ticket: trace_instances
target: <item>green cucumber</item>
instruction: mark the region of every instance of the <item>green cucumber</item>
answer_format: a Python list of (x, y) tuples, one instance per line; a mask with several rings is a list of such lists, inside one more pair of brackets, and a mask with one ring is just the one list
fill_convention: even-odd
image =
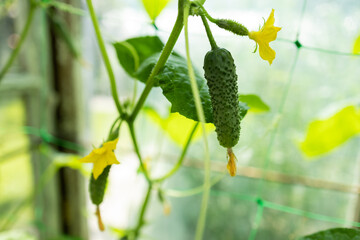
[(217, 137), (220, 145), (226, 148), (230, 148), (234, 146), (238, 143), (240, 135), (240, 112), (238, 100), (238, 93), (236, 67), (230, 52), (223, 48), (215, 48), (208, 52), (207, 53), (204, 60), (204, 66), (205, 76), (210, 93), (213, 112), (213, 121), (216, 128)]
[(92, 203), (96, 204), (94, 205), (99, 205), (101, 204), (103, 200), (109, 172), (111, 165), (110, 165), (106, 167), (96, 180), (94, 178), (93, 174), (91, 174), (90, 182), (89, 186), (89, 190)]

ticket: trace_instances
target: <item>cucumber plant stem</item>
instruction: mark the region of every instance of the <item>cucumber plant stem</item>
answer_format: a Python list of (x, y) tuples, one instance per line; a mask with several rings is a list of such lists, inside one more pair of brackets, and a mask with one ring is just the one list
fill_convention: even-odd
[(198, 118), (202, 128), (203, 134), (204, 150), (205, 154), (204, 163), (204, 187), (201, 206), (197, 224), (195, 236), (195, 240), (202, 240), (203, 236), (205, 225), (208, 202), (210, 191), (210, 159), (207, 139), (205, 127), (205, 118), (201, 101), (197, 84), (194, 71), (192, 65), (190, 55), (189, 43), (188, 28), (188, 19), (190, 7), (190, 4), (186, 4), (184, 11), (184, 23), (185, 41), (187, 61), (188, 71), (189, 76), (193, 95), (197, 112)]
[(177, 172), (177, 171), (180, 167), (184, 159), (193, 136), (199, 124), (199, 122), (196, 122), (191, 132), (188, 137), (187, 141), (177, 162), (173, 168), (167, 173), (163, 176), (159, 178), (155, 179), (153, 179), (153, 182), (161, 182), (170, 177), (175, 173)]
[(34, 13), (36, 8), (36, 5), (31, 2), (28, 14), (25, 25), (20, 35), (19, 41), (18, 42), (15, 48), (7, 60), (3, 68), (1, 69), (0, 74), (0, 83), (12, 65), (17, 56), (18, 56), (20, 49), (24, 42), (26, 38), (30, 28), (31, 24), (33, 20)]
[(205, 16), (202, 13), (201, 18), (206, 31), (207, 36), (211, 46), (212, 50), (217, 49), (215, 48), (219, 48), (218, 47), (213, 36), (210, 28), (207, 21)]
[(134, 230), (134, 240), (135, 238), (136, 240), (140, 233), (140, 231), (144, 223), (145, 223), (144, 218), (147, 207), (150, 199), (152, 188), (152, 184), (149, 184), (148, 187), (148, 189), (143, 203), (142, 206), (139, 217), (137, 225)]
[(123, 116), (124, 114), (123, 110), (119, 101), (119, 96), (118, 98), (116, 83), (115, 78), (110, 62), (105, 46), (100, 30), (99, 26), (93, 6), (92, 1), (90, 0), (86, 0), (90, 15), (93, 25), (100, 50), (110, 81), (111, 89), (112, 96), (115, 103), (117, 109), (120, 115)]
[(128, 125), (132, 141), (133, 141), (134, 149), (137, 155), (140, 162), (140, 167), (143, 172), (146, 179), (149, 185), (153, 184), (152, 183), (152, 181), (142, 159), (138, 145), (134, 129), (133, 123), (129, 122), (128, 121)]
[(163, 49), (160, 56), (158, 61), (152, 70), (150, 75), (147, 80), (146, 85), (133, 111), (129, 118), (129, 122), (134, 122), (135, 119), (140, 110), (141, 109), (155, 82), (155, 76), (159, 73), (160, 69), (164, 66), (173, 49), (182, 30), (183, 24), (184, 4), (186, 0), (178, 0), (178, 15), (174, 26), (168, 40)]
[(216, 23), (217, 21), (218, 20), (211, 17), (203, 6), (203, 5), (198, 2), (193, 2), (202, 10), (202, 14), (206, 16), (207, 19), (211, 22)]

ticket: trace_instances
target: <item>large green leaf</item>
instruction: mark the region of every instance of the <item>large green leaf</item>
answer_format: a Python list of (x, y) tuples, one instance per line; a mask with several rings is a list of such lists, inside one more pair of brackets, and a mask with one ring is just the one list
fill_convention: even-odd
[(155, 54), (159, 53), (163, 49), (164, 45), (160, 39), (156, 36), (144, 36), (142, 37), (132, 38), (121, 42), (112, 43), (115, 48), (119, 62), (124, 69), (130, 76), (135, 77), (135, 73), (144, 60)]
[[(194, 121), (183, 116), (178, 113), (171, 113), (168, 117), (164, 118), (159, 115), (156, 111), (151, 108), (147, 107), (145, 110), (146, 115), (155, 123), (160, 126), (163, 131), (178, 145), (182, 147), (186, 144), (188, 137), (194, 126), (195, 121)], [(195, 141), (202, 137), (202, 128), (198, 127), (193, 136), (192, 141)], [(215, 130), (214, 124), (209, 123), (205, 125), (206, 132), (210, 132)]]
[[(138, 69), (134, 74), (134, 78), (138, 79), (139, 80), (145, 84), (153, 68), (157, 62), (159, 58), (160, 54), (154, 54), (142, 62)], [(158, 81), (155, 81), (154, 85), (155, 87), (159, 86)]]
[(161, 12), (163, 10), (170, 0), (142, 0), (142, 2), (151, 20), (154, 21), (156, 18)]
[(258, 112), (258, 113), (262, 112), (266, 112), (270, 110), (270, 108), (259, 96), (252, 94), (249, 94), (245, 95), (239, 95), (239, 101), (244, 102), (248, 105), (249, 109), (249, 111), (254, 112)]
[(356, 54), (360, 54), (360, 34), (355, 41), (353, 49), (353, 53)]
[(338, 228), (333, 228), (335, 229), (330, 229), (323, 231), (318, 232), (314, 234), (303, 237), (297, 240), (360, 240), (360, 231), (356, 229)]
[(321, 120), (316, 120), (310, 123), (308, 129), (305, 139), (301, 144), (301, 149), (307, 156), (312, 157), (327, 153), (345, 142), (352, 137), (360, 133), (360, 110), (353, 106), (349, 106), (344, 108), (338, 112), (334, 115), (327, 119)]
[[(188, 72), (186, 60), (183, 57), (172, 55), (171, 54), (163, 69), (155, 78), (158, 82), (163, 91), (163, 95), (171, 102), (171, 112), (178, 112), (182, 115), (193, 120), (198, 121), (197, 113), (191, 87), (190, 79), (188, 75)], [(205, 79), (195, 70), (195, 75), (197, 84), (199, 91), (200, 96), (203, 107), (205, 118), (206, 123), (213, 123), (211, 102), (209, 93), (207, 85)]]

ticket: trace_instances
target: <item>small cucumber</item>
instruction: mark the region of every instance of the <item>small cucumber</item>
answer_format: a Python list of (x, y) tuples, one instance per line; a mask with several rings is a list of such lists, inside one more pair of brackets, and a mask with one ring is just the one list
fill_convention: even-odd
[(235, 64), (230, 52), (223, 48), (215, 48), (208, 52), (207, 53), (204, 60), (204, 66), (205, 76), (210, 93), (213, 111), (213, 120), (216, 128), (217, 136), (220, 145), (226, 148), (230, 148), (236, 145), (239, 140), (240, 134), (240, 118), (239, 114), (240, 112), (238, 98), (237, 76)]
[(110, 168), (111, 168), (111, 164), (104, 169), (104, 170), (95, 181), (92, 173), (91, 175), (89, 189), (91, 200), (95, 205), (99, 205), (102, 203), (104, 196), (107, 180)]

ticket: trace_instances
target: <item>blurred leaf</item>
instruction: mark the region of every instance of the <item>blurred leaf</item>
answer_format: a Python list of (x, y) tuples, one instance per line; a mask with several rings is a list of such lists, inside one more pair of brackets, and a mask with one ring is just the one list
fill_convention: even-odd
[(360, 54), (360, 34), (355, 41), (353, 49), (353, 53), (356, 54)]
[[(144, 109), (146, 114), (151, 120), (162, 128), (176, 144), (182, 147), (184, 146), (193, 127), (196, 122), (183, 116), (178, 113), (171, 113), (167, 118), (163, 118), (154, 110), (148, 107)], [(193, 136), (192, 141), (195, 141), (202, 137), (202, 133), (201, 128), (197, 128)], [(215, 130), (214, 124), (209, 123), (205, 125), (207, 133)]]
[(239, 101), (239, 116), (241, 121), (245, 116), (247, 113), (249, 109), (249, 105), (248, 107), (247, 103)]
[(301, 238), (298, 240), (360, 240), (360, 231), (356, 229), (338, 228), (333, 228), (335, 229), (330, 229), (323, 231), (318, 232)]
[(121, 42), (117, 42), (113, 44), (115, 48), (119, 62), (124, 69), (130, 76), (135, 77), (135, 72), (143, 61), (154, 54), (159, 53), (163, 49), (164, 45), (160, 39), (156, 36), (146, 36), (142, 37), (132, 38)]
[(310, 123), (308, 129), (305, 139), (301, 144), (301, 149), (307, 156), (312, 157), (329, 152), (330, 151), (342, 144), (352, 137), (360, 133), (360, 111), (354, 106), (348, 106), (338, 112), (334, 115), (327, 119), (323, 120), (316, 120)]
[(142, 0), (143, 5), (150, 18), (153, 22), (169, 2), (171, 0)]
[(245, 95), (239, 95), (239, 101), (243, 102), (247, 104), (249, 108), (249, 111), (254, 112), (258, 112), (258, 113), (262, 112), (266, 112), (270, 110), (270, 107), (265, 103), (263, 101), (259, 96), (252, 94), (249, 94)]
[(116, 228), (114, 227), (110, 227), (111, 232), (115, 233), (117, 236), (123, 238), (121, 237), (125, 237), (131, 233), (133, 233), (133, 230), (123, 229)]

